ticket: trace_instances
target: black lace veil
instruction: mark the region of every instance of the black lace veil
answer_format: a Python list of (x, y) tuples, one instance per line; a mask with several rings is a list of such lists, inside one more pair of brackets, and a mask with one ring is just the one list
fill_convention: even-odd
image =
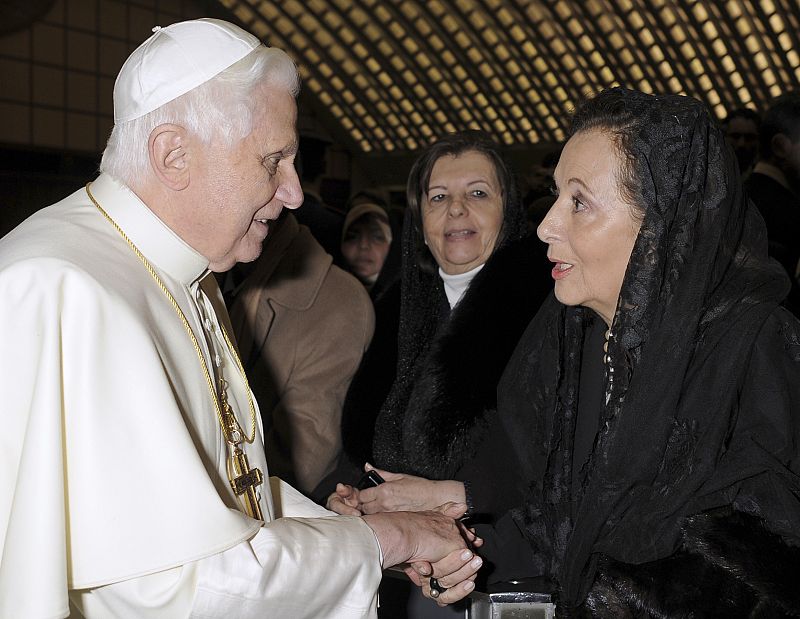
[[(641, 119), (630, 147), (636, 174), (640, 180), (644, 217), (625, 276), (608, 343), (610, 361), (606, 366), (606, 401), (592, 455), (582, 474), (580, 488), (572, 488), (572, 456), (583, 334), (591, 311), (578, 307), (565, 307), (551, 299), (529, 327), (502, 380), (498, 396), (500, 410), (531, 479), (530, 500), (518, 516), (545, 571), (558, 582), (567, 605), (580, 603), (592, 583), (597, 556), (601, 553), (632, 564), (669, 556), (676, 548), (683, 516), (759, 494), (757, 479), (785, 470), (752, 444), (734, 437), (742, 405), (738, 398), (751, 348), (762, 326), (788, 291), (788, 282), (777, 264), (768, 259), (765, 227), (757, 211), (743, 193), (735, 158), (709, 111), (699, 102), (682, 96), (653, 96), (617, 88), (600, 93), (595, 100)], [(758, 497), (750, 502), (761, 515), (771, 511), (775, 520), (787, 519), (779, 500)], [(795, 476), (785, 483), (799, 490)]]

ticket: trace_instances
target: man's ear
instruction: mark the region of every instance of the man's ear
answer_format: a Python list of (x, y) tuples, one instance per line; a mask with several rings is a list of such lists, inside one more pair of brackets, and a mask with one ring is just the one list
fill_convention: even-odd
[(771, 139), (770, 143), (772, 152), (775, 157), (780, 160), (786, 160), (789, 156), (793, 147), (793, 144), (790, 138), (786, 135), (782, 133), (776, 133)]
[(186, 147), (188, 143), (186, 131), (182, 126), (171, 124), (162, 124), (153, 129), (148, 140), (148, 149), (151, 167), (161, 182), (172, 190), (179, 191), (185, 189), (189, 183), (189, 158)]

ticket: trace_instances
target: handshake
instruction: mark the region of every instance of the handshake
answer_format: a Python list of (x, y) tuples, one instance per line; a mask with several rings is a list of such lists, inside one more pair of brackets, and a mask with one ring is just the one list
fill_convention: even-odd
[(339, 483), (327, 502), (327, 508), (339, 514), (361, 516), (374, 532), (379, 542), (384, 558), (384, 567), (403, 565), (403, 570), (416, 585), (421, 587), (424, 595), (435, 600), (441, 606), (455, 602), (467, 596), (474, 588), (474, 580), (483, 561), (472, 550), (482, 545), (482, 540), (458, 520), (466, 514), (466, 505), (463, 483), (455, 481), (434, 481), (412, 476), (379, 471), (367, 464), (365, 478), (371, 478), (373, 487), (359, 488)]

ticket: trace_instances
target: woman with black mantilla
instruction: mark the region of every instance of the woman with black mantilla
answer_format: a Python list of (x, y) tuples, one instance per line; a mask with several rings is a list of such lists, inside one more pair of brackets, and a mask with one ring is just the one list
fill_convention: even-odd
[[(402, 241), (402, 270), (400, 316), (388, 321), (380, 303), (376, 304), (376, 335), (349, 390), (343, 413), (343, 445), (355, 476), (334, 479), (354, 484), (365, 461), (379, 466), (386, 483), (358, 494), (353, 488), (340, 486), (351, 507), (364, 513), (429, 509), (448, 501), (470, 503), (474, 517), (483, 511), (483, 505), (506, 499), (512, 507), (518, 483), (499, 484), (492, 464), (497, 460), (491, 445), (496, 442), (496, 385), (521, 335), (549, 291), (549, 275), (542, 244), (534, 237), (525, 238), (526, 224), (512, 172), (503, 159), (496, 144), (481, 132), (467, 131), (443, 137), (420, 154), (409, 175), (407, 195), (409, 204)], [(331, 509), (350, 514), (340, 496), (332, 496)], [(383, 612), (388, 611), (387, 595), (383, 595)], [(436, 609), (426, 601), (425, 613)], [(493, 544), (487, 540), (482, 554)]]
[(561, 615), (605, 617), (742, 616), (790, 616), (800, 613), (800, 598), (795, 581), (800, 563), (800, 322), (779, 305), (789, 286), (778, 264), (768, 259), (764, 222), (742, 191), (733, 153), (703, 104), (687, 97), (646, 95), (621, 89), (603, 92), (577, 109), (570, 137), (554, 175), (559, 197), (537, 231), (554, 265), (555, 293), (533, 320), (512, 357), (498, 389), (498, 411), (529, 484), (525, 505), (513, 512), (530, 543), (538, 572), (555, 582)]

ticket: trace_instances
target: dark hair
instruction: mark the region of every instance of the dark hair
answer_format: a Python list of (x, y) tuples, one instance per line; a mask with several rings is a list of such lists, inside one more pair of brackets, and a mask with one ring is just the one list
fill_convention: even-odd
[(540, 163), (540, 166), (546, 168), (553, 168), (557, 165), (561, 155), (563, 147), (559, 147), (559, 148), (548, 152), (544, 155)]
[(299, 142), (298, 153), (296, 165), (298, 169), (298, 173), (302, 181), (307, 181), (312, 182), (325, 173), (327, 148), (331, 146), (330, 142), (318, 138), (301, 136)]
[(477, 152), (487, 157), (492, 164), (502, 193), (503, 203), (503, 223), (494, 250), (502, 246), (508, 238), (510, 229), (520, 227), (510, 223), (511, 218), (519, 217), (521, 222), (523, 214), (519, 207), (519, 199), (516, 181), (512, 169), (505, 161), (496, 142), (485, 132), (474, 130), (467, 130), (444, 136), (426, 148), (412, 166), (407, 183), (407, 200), (408, 210), (411, 215), (416, 238), (417, 262), (422, 270), (431, 273), (436, 271), (437, 265), (432, 255), (425, 244), (422, 226), (421, 205), (429, 183), (433, 167), (438, 160), (446, 155), (456, 157), (468, 152)]
[(774, 100), (766, 112), (759, 129), (759, 146), (761, 156), (766, 159), (770, 158), (773, 154), (771, 142), (773, 137), (778, 134), (784, 134), (793, 142), (797, 142), (800, 138), (800, 92), (791, 92), (783, 95)]
[(731, 121), (737, 118), (741, 118), (745, 120), (752, 120), (755, 124), (757, 130), (761, 125), (761, 115), (754, 110), (747, 107), (738, 107), (734, 110), (730, 111), (721, 124), (723, 127), (727, 127)]
[(581, 132), (596, 130), (606, 133), (610, 138), (620, 158), (620, 165), (616, 173), (620, 196), (634, 209), (634, 214), (640, 218), (644, 215), (645, 205), (642, 189), (643, 170), (637, 169), (640, 163), (634, 153), (634, 143), (637, 136), (641, 133), (645, 119), (645, 115), (634, 112), (624, 91), (614, 89), (601, 92), (595, 96), (580, 103), (573, 114), (569, 137)]
[(762, 120), (760, 115), (754, 110), (750, 108), (738, 108), (731, 111), (721, 123), (721, 124), (725, 129), (732, 120), (739, 118), (751, 121), (755, 124), (757, 129), (761, 126)]

